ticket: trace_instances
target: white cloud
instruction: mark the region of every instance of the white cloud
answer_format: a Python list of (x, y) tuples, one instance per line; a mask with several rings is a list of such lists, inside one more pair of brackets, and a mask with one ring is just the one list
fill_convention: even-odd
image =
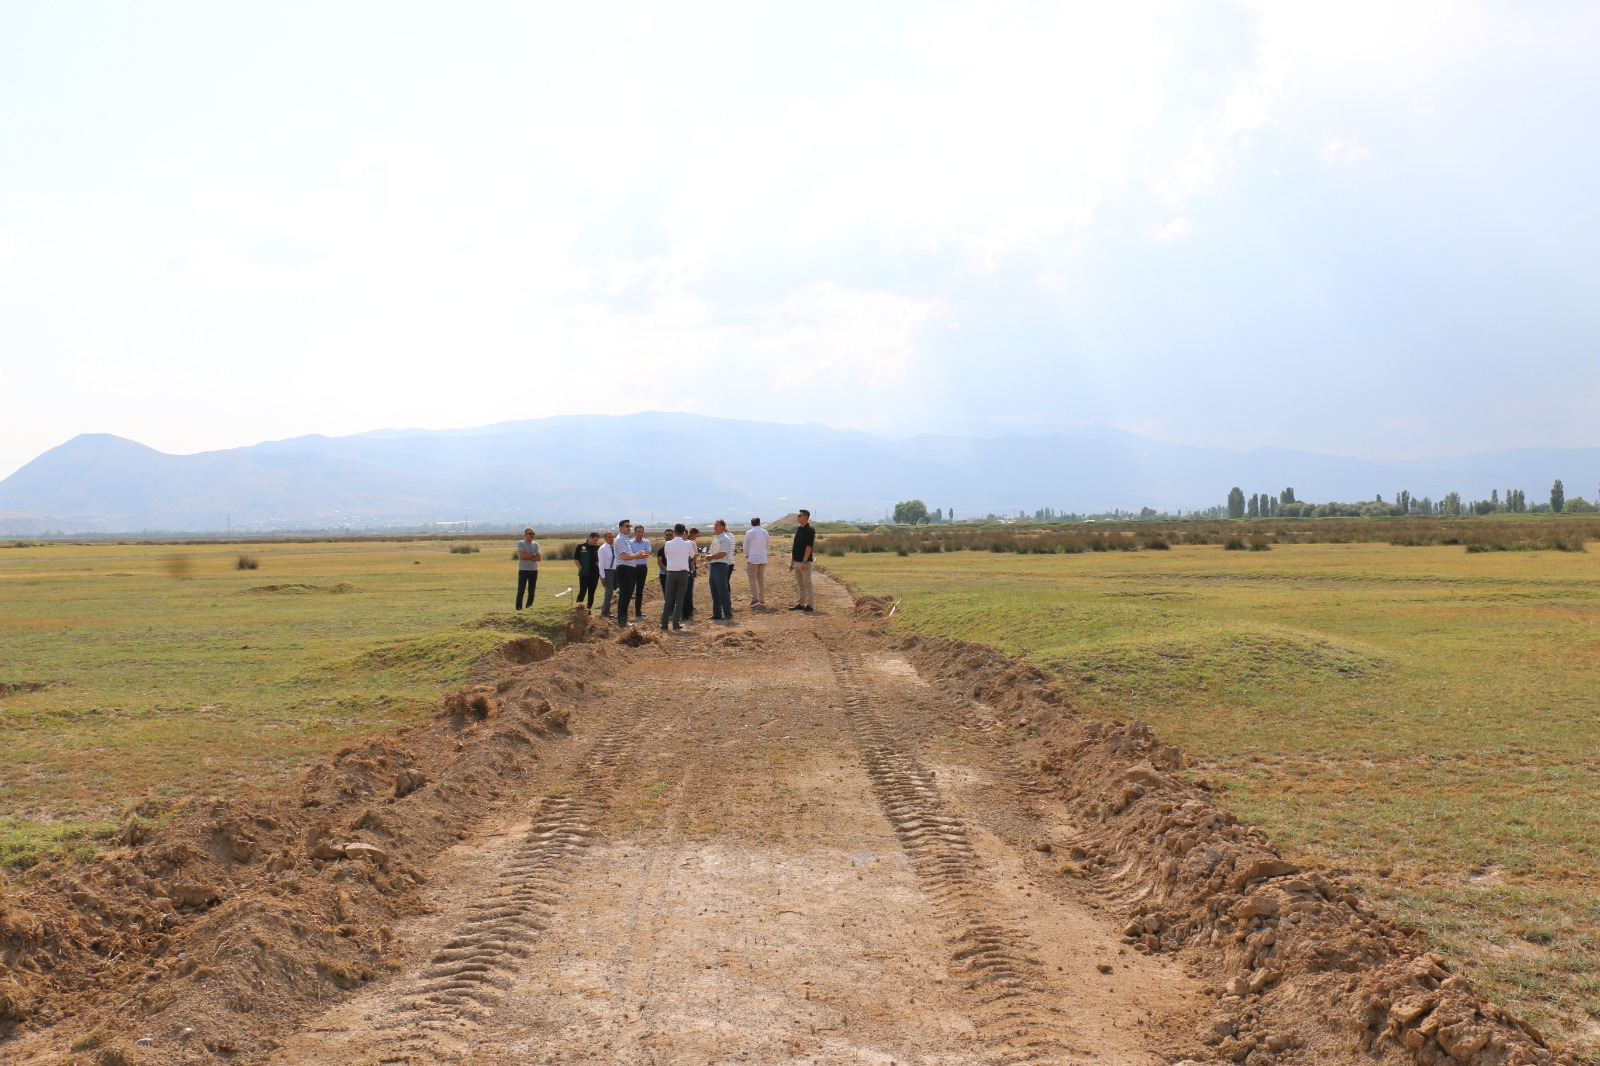
[(1365, 146), (1354, 141), (1330, 137), (1325, 140), (1321, 152), (1322, 158), (1331, 164), (1348, 166), (1366, 162), (1372, 158), (1372, 152)]
[(798, 292), (759, 314), (755, 329), (739, 340), (751, 350), (757, 362), (768, 366), (774, 386), (785, 390), (819, 383), (830, 389), (842, 387), (885, 391), (905, 383), (915, 359), (917, 330), (944, 310), (938, 302), (913, 300), (886, 292), (843, 290), (829, 283)]
[(1190, 223), (1185, 217), (1175, 217), (1168, 222), (1155, 228), (1155, 238), (1160, 241), (1170, 241), (1179, 239), (1189, 234), (1192, 228)]

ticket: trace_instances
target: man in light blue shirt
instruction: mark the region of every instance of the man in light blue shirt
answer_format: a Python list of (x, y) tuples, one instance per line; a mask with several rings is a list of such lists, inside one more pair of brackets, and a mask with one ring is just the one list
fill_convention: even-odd
[(631, 535), (631, 521), (623, 520), (618, 523), (618, 530), (614, 545), (616, 566), (617, 616), (619, 628), (626, 628), (629, 604), (633, 600), (636, 575), (642, 577), (642, 572), (636, 569), (634, 562), (636, 550)]

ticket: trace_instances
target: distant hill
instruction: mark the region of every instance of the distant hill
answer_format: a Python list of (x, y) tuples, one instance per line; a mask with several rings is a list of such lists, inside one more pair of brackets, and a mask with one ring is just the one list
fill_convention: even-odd
[(1269, 448), (1242, 453), (1161, 442), (1102, 427), (1055, 430), (1039, 427), (992, 437), (927, 435), (893, 439), (821, 426), (748, 422), (684, 414), (646, 413), (624, 416), (561, 417), (451, 430), (383, 430), (343, 437), (308, 436), (192, 455), (168, 455), (119, 437), (87, 433), (43, 454), (0, 483), (0, 534), (378, 528), (449, 521), (479, 524), (608, 523), (625, 515), (639, 520), (783, 515), (807, 505), (819, 520), (880, 518), (896, 501), (915, 497), (963, 517), (1023, 510), (1196, 509), (1220, 503), (1234, 484), (1251, 494), (1293, 486), (1304, 500), (1393, 498), (1398, 489), (1436, 498), (1454, 489), (1467, 497), (1487, 497), (1491, 489), (1524, 488), (1532, 501), (1544, 499), (1553, 478), (1563, 477), (1568, 495), (1591, 497), (1600, 481), (1600, 448), (1503, 451), (1472, 456), (1391, 463)]

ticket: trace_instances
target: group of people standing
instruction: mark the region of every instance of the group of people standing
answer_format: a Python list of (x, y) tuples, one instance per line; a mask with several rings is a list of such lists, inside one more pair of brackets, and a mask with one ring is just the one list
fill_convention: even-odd
[[(732, 621), (732, 578), (737, 553), (745, 555), (750, 609), (766, 608), (766, 571), (771, 538), (756, 516), (739, 546), (723, 518), (715, 521), (711, 545), (700, 548), (698, 528), (679, 523), (665, 530), (660, 544), (653, 547), (643, 527), (635, 528), (630, 520), (619, 521), (616, 531), (591, 532), (573, 553), (579, 579), (577, 601), (592, 609), (597, 590), (604, 589), (600, 616), (615, 619), (619, 627), (626, 628), (631, 604), (635, 619), (642, 619), (650, 558), (655, 555), (663, 601), (659, 628), (681, 630), (683, 621), (694, 614), (694, 585), (703, 568), (708, 575), (713, 621)], [(797, 600), (790, 610), (809, 612), (814, 611), (813, 572), (816, 534), (808, 510), (801, 509), (791, 551), (791, 570), (795, 576)], [(517, 546), (519, 569), (516, 608), (532, 605), (542, 553), (530, 526)]]

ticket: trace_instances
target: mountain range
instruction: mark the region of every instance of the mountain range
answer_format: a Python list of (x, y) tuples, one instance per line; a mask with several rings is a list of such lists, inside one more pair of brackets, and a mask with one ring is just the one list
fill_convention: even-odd
[(678, 413), (644, 413), (621, 416), (568, 416), (448, 430), (382, 430), (340, 437), (313, 435), (191, 455), (170, 455), (112, 434), (82, 434), (36, 458), (0, 482), (0, 534), (264, 531), (299, 529), (387, 529), (437, 523), (490, 527), (610, 523), (623, 516), (649, 521), (784, 514), (806, 505), (818, 519), (880, 519), (901, 499), (919, 498), (960, 518), (1051, 508), (1075, 512), (1200, 509), (1222, 503), (1235, 484), (1249, 494), (1293, 487), (1301, 501), (1392, 499), (1399, 490), (1437, 498), (1451, 491), (1485, 499), (1492, 489), (1524, 488), (1530, 501), (1545, 499), (1553, 479), (1563, 478), (1568, 497), (1592, 494), (1600, 476), (1600, 448), (1522, 449), (1443, 458), (1389, 462), (1275, 448), (1238, 452), (1164, 442), (1105, 427), (1034, 427), (985, 435), (888, 437), (822, 426), (741, 421)]

